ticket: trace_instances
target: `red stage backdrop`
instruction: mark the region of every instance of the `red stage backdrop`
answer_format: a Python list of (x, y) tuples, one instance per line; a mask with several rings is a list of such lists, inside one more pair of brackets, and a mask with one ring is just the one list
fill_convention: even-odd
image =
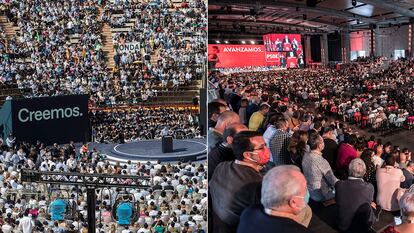
[(266, 63), (264, 53), (264, 49), (263, 45), (238, 45), (216, 44), (208, 44), (208, 61), (216, 61), (216, 67), (219, 68), (236, 67), (257, 66), (261, 66), (272, 65)]
[[(208, 62), (215, 62), (215, 67), (218, 68), (244, 67), (251, 66), (280, 66), (290, 68), (298, 68), (298, 57), (294, 56), (296, 55), (293, 51), (289, 52), (266, 52), (264, 45), (241, 45), (219, 44), (208, 44)], [(294, 51), (302, 53), (302, 49), (300, 46), (300, 49), (297, 49)]]

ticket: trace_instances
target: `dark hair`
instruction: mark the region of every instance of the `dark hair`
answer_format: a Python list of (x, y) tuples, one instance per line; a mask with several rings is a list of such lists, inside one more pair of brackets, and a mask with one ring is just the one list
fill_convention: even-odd
[(384, 148), (391, 146), (392, 146), (392, 143), (388, 141), (387, 143), (386, 141), (386, 145), (385, 143)]
[(308, 142), (311, 150), (314, 150), (318, 148), (319, 144), (320, 144), (324, 141), (323, 140), (319, 134), (320, 133), (312, 133), (309, 138)]
[(351, 134), (347, 137), (346, 138), (346, 143), (351, 144), (349, 145), (355, 146), (358, 140), (357, 136), (353, 134)]
[(233, 151), (235, 155), (236, 159), (241, 160), (243, 159), (243, 153), (247, 151), (251, 151), (254, 149), (252, 144), (251, 143), (251, 138), (255, 137), (262, 136), (259, 132), (255, 131), (241, 131), (234, 136), (234, 138), (232, 146)]
[(223, 135), (223, 141), (226, 142), (226, 138), (230, 136), (233, 137), (234, 137), (234, 136), (236, 133), (236, 127), (228, 127), (224, 130)]
[(322, 126), (322, 122), (320, 121), (316, 121), (314, 124), (313, 128), (316, 129), (320, 129)]
[(394, 156), (390, 155), (387, 155), (384, 161), (385, 162), (384, 164), (386, 165), (393, 166), (395, 165), (395, 161)]
[(288, 108), (287, 107), (286, 105), (282, 105), (282, 107), (281, 105), (279, 109), (281, 110), (279, 111), (283, 113), (286, 112)]
[(373, 150), (369, 149), (365, 149), (362, 153), (360, 157), (364, 162), (367, 168), (368, 168), (370, 164), (371, 165), (373, 164), (372, 159), (372, 155), (374, 152)]
[(281, 117), (279, 117), (275, 125), (275, 127), (278, 129), (280, 129), (284, 126), (288, 124), (287, 123), (285, 119)]
[(322, 134), (325, 134), (330, 132), (333, 131), (332, 127), (324, 127), (322, 130)]
[(225, 104), (218, 102), (210, 102), (208, 105), (208, 116), (210, 119), (212, 115), (215, 114), (220, 114), (220, 108), (222, 107), (226, 108), (227, 106)]

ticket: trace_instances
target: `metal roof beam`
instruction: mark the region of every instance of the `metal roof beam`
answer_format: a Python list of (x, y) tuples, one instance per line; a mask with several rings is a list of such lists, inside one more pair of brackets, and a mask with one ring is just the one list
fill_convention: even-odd
[(297, 9), (295, 8), (303, 9), (307, 12), (312, 12), (325, 15), (331, 16), (335, 16), (345, 18), (360, 19), (360, 20), (374, 23), (378, 20), (367, 17), (355, 14), (349, 12), (332, 9), (324, 7), (308, 7), (305, 5), (286, 2), (267, 0), (260, 0), (256, 1), (246, 0), (209, 0), (209, 5), (216, 5), (220, 6), (235, 5), (251, 7), (254, 7), (258, 5), (262, 7), (284, 7), (288, 8)]
[(407, 17), (414, 17), (414, 11), (411, 10), (406, 8), (399, 5), (395, 2), (391, 2), (383, 0), (359, 0), (357, 1), (362, 2), (368, 4), (384, 9), (389, 10)]

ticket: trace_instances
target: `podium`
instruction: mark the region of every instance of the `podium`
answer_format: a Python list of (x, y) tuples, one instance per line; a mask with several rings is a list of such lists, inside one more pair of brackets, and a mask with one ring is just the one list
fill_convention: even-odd
[(168, 153), (173, 152), (173, 137), (171, 136), (163, 136), (162, 139), (162, 153)]

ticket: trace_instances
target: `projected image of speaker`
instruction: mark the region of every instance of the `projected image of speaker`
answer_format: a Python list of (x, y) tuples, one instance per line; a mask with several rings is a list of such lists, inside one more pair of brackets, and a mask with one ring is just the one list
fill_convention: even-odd
[(162, 152), (165, 153), (169, 153), (173, 152), (173, 137), (171, 136), (163, 136), (162, 139)]

